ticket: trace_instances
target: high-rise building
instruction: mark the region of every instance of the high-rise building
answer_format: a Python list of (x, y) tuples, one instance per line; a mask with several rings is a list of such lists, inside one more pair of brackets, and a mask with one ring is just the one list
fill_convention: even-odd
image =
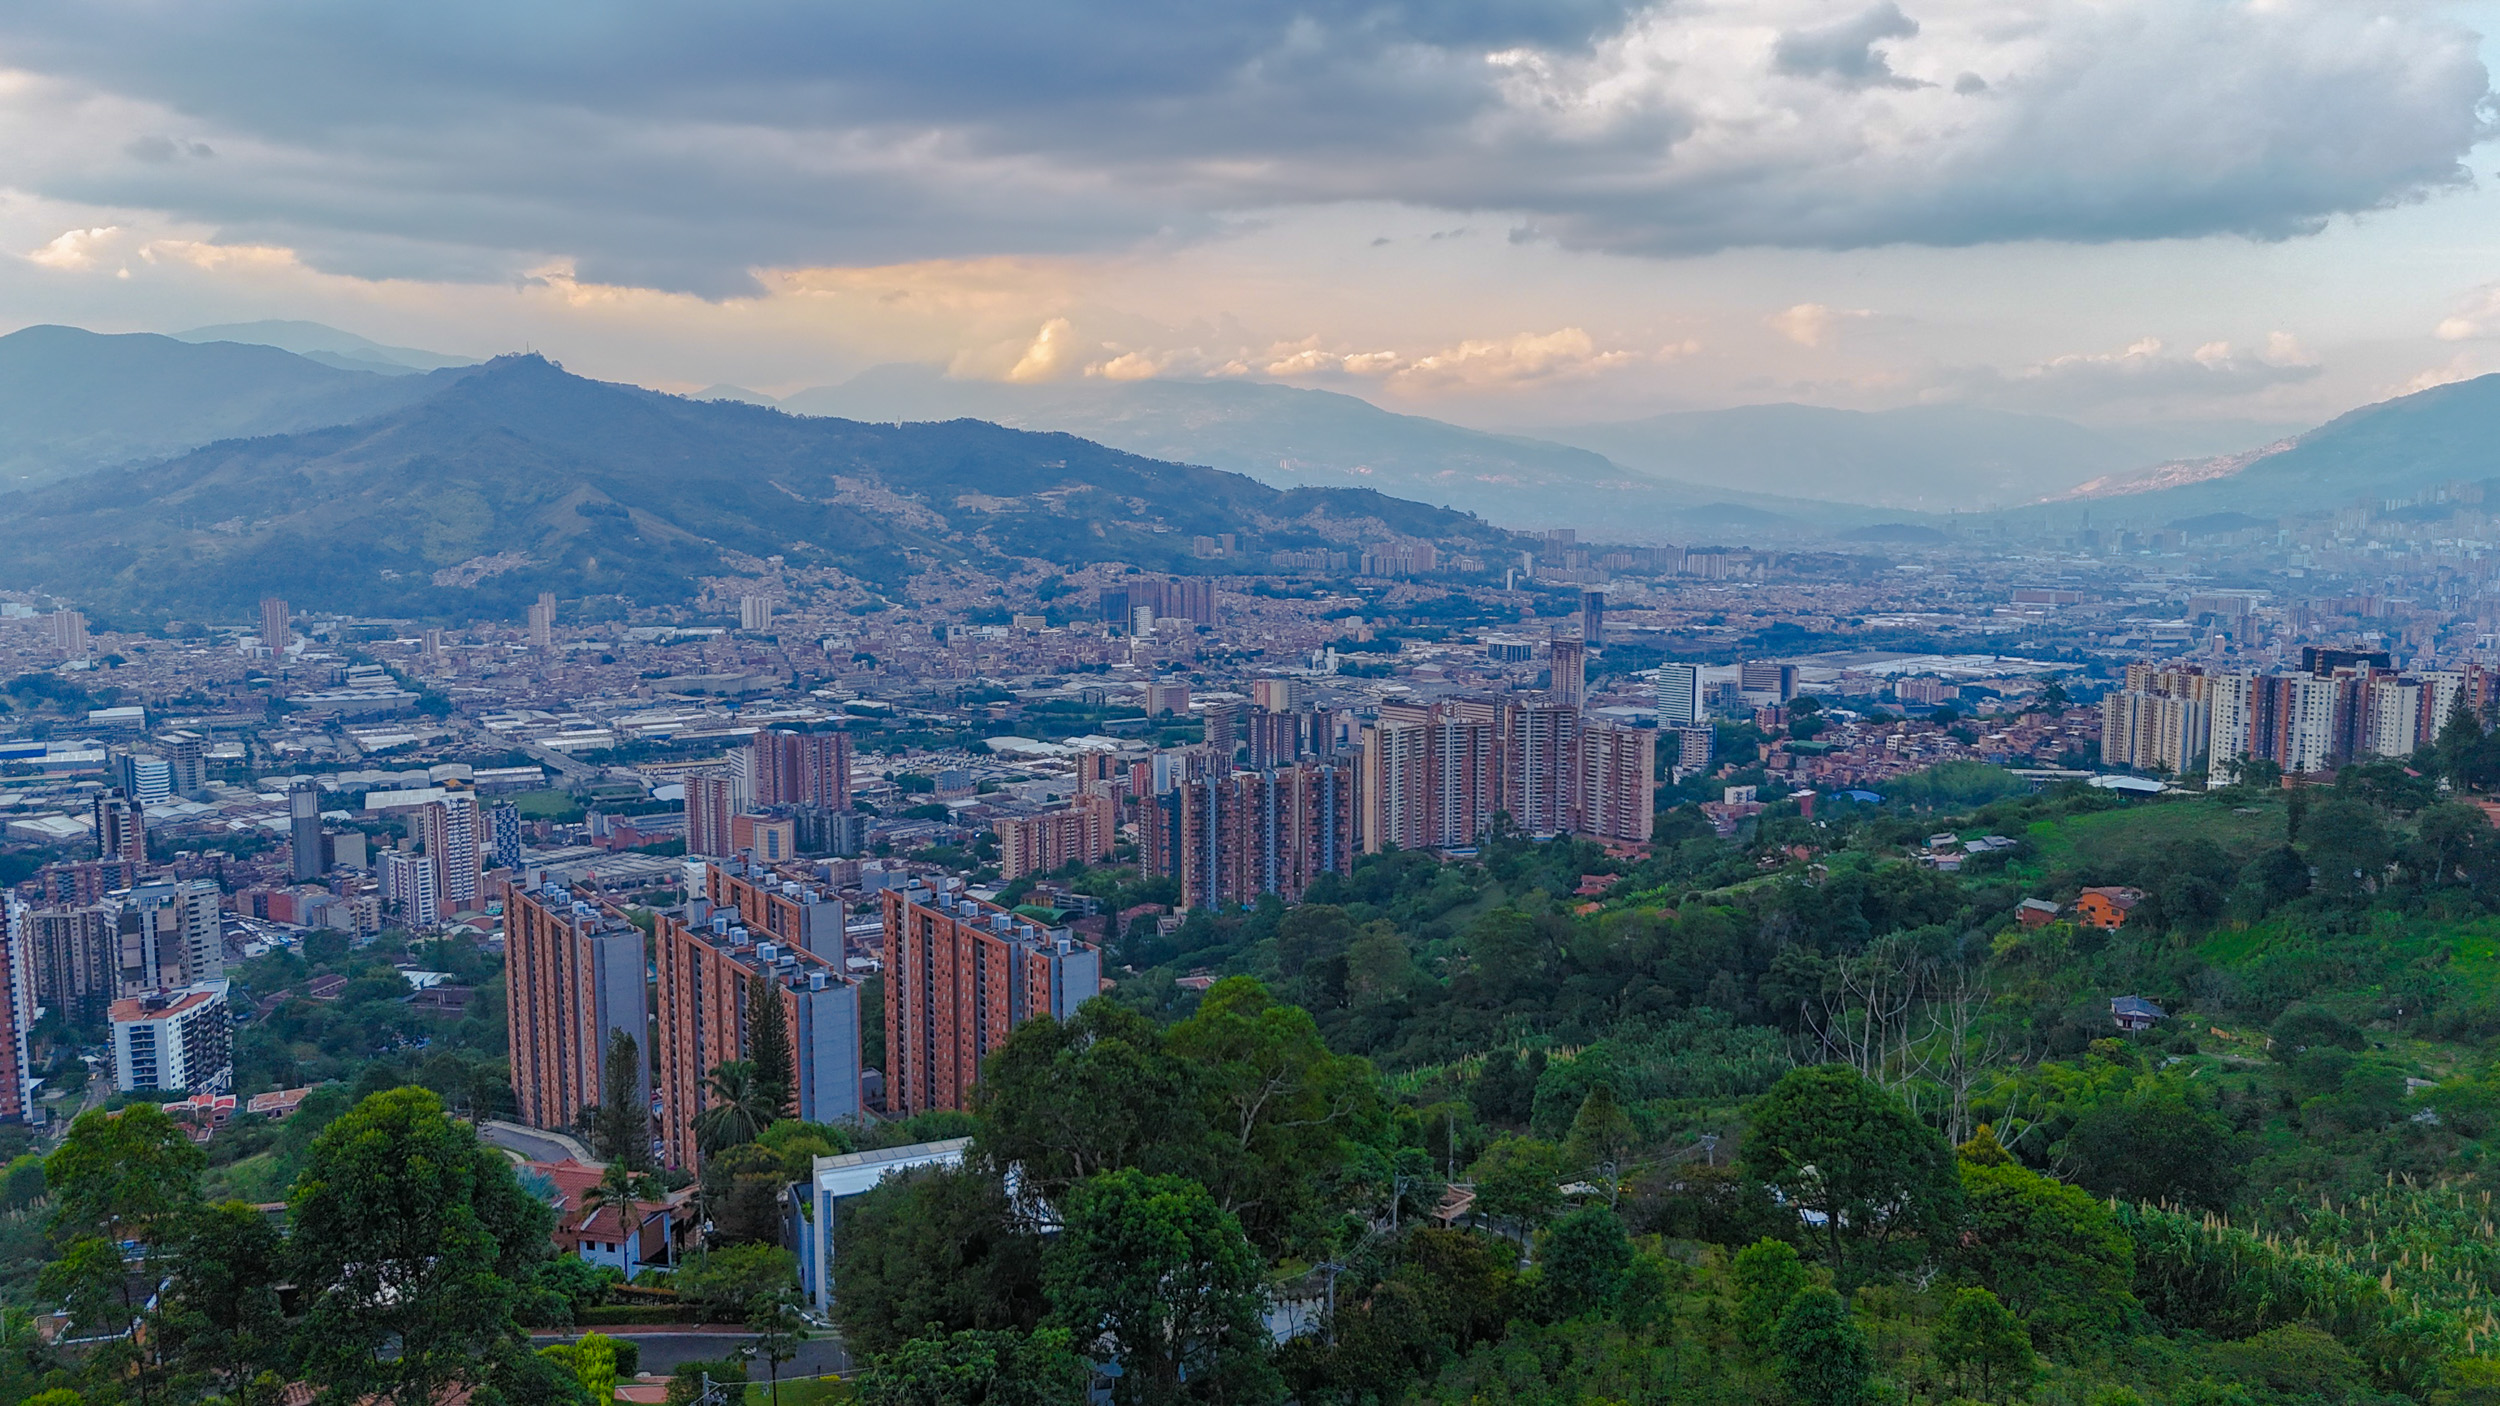
[(49, 617), (53, 647), (67, 659), (82, 659), (88, 657), (91, 651), (86, 618), (81, 611), (64, 608), (56, 611)]
[(1701, 718), (1702, 693), (1698, 665), (1670, 661), (1661, 665), (1656, 674), (1656, 695), (1659, 727), (1665, 728), (1690, 726)]
[(214, 880), (157, 879), (108, 896), (115, 932), (114, 962), (116, 990), (121, 996), (217, 980), (223, 977), (223, 936), (220, 887)]
[(739, 812), (732, 798), (733, 778), (722, 772), (689, 773), (685, 778), (687, 855), (719, 858), (733, 854), (732, 819)]
[(1148, 716), (1159, 716), (1166, 713), (1177, 715), (1187, 714), (1190, 704), (1188, 686), (1184, 681), (1151, 681), (1144, 686), (1141, 703)]
[(416, 930), (430, 929), (440, 924), (442, 915), (436, 868), (430, 860), (404, 850), (391, 849), (380, 853), (378, 866), (382, 900), (394, 910), (403, 925)]
[(1554, 704), (1510, 708), (1507, 728), (1504, 807), (1515, 825), (1531, 836), (1548, 836), (1567, 833), (1577, 828), (1581, 781), (1580, 714), (1573, 709)]
[(1482, 835), (1504, 803), (1502, 717), (1500, 706), (1463, 700), (1426, 706), (1383, 704), (1377, 721), (1364, 729), (1357, 787), (1358, 838), (1364, 853), (1388, 848), (1419, 849), (1470, 845)]
[(992, 824), (1000, 842), (1000, 869), (1002, 881), (1054, 871), (1071, 862), (1091, 864), (1109, 856), (1118, 831), (1117, 804), (1109, 794), (1089, 793), (1076, 796), (1067, 808), (1031, 816), (1001, 817)]
[(63, 1013), (80, 1025), (102, 1019), (118, 991), (115, 949), (117, 904), (90, 903), (20, 908), (13, 920), (17, 934), (12, 958), (25, 966), (31, 1001), (37, 1006)]
[(1586, 696), (1585, 673), (1585, 646), (1577, 640), (1555, 639), (1550, 646), (1550, 697), (1555, 705), (1577, 711), (1584, 706)]
[(1593, 649), (1604, 645), (1604, 619), (1606, 592), (1596, 589), (1583, 589), (1580, 594), (1581, 643)]
[(1579, 813), (1575, 818), (1574, 831), (1599, 838), (1647, 844), (1654, 834), (1656, 730), (1597, 723), (1583, 727), (1580, 737)]
[(559, 887), (535, 892), (512, 890), (504, 914), (508, 1036), (511, 1077), (522, 1122), (540, 1128), (571, 1128), (581, 1113), (607, 1100), (606, 1055), (613, 1036), (620, 1033), (632, 1039), (640, 1056), (631, 1104), (648, 1107), (651, 1036), (646, 1000), (646, 953), (643, 933), (614, 907), (574, 898)]
[(1272, 713), (1291, 713), (1304, 707), (1310, 697), (1310, 684), (1305, 680), (1293, 678), (1259, 678), (1251, 682), (1251, 700), (1255, 708)]
[(144, 863), (147, 858), (144, 817), (141, 809), (119, 787), (97, 794), (92, 804), (93, 824), (99, 859)]
[(423, 806), (418, 812), (420, 839), (426, 861), (434, 868), (434, 889), (443, 917), (476, 909), (480, 901), (478, 812), (474, 795), (454, 794)]
[(734, 909), (715, 909), (701, 925), (662, 913), (656, 927), (659, 1101), (663, 1160), (670, 1166), (696, 1169), (702, 1155), (696, 1128), (709, 1099), (706, 1080), (724, 1062), (752, 1058), (747, 1013), (750, 982), (761, 974), (781, 1001), (793, 1062), (792, 1114), (803, 1120), (833, 1123), (856, 1119), (862, 1111), (859, 987), (832, 962), (801, 945), (748, 928)]
[(795, 821), (786, 816), (740, 814), (731, 819), (731, 853), (751, 855), (756, 861), (767, 864), (780, 863), (795, 858), (798, 852)]
[(174, 790), (171, 765), (162, 757), (151, 753), (118, 750), (111, 753), (111, 771), (120, 790), (143, 809), (148, 806), (163, 804), (172, 798)]
[(802, 733), (775, 729), (759, 732), (751, 745), (752, 805), (763, 807), (807, 805), (842, 811), (850, 808), (851, 738), (845, 731)]
[(1209, 704), (1200, 709), (1206, 747), (1218, 771), (1229, 771), (1233, 766), (1240, 743), (1241, 713), (1238, 705), (1227, 702)]
[(846, 905), (809, 885), (780, 877), (760, 864), (733, 861), (705, 865), (704, 898), (713, 910), (729, 910), (737, 916), (732, 920), (764, 938), (800, 947), (833, 965), (841, 962)]
[(260, 636), (262, 646), (270, 651), (273, 656), (285, 653), (292, 640), (288, 603), (282, 597), (264, 597), (260, 602)]
[(298, 883), (316, 881), (328, 868), (322, 829), (319, 784), (311, 779), (299, 779), (288, 790), (291, 852), (291, 877)]
[(517, 873), (523, 865), (523, 835), (521, 818), (517, 805), (509, 801), (497, 801), (492, 808), (490, 826), (493, 863), (496, 868)]
[(207, 784), (206, 740), (197, 733), (185, 731), (173, 731), (159, 735), (158, 748), (169, 768), (170, 789), (174, 794), (195, 798), (204, 792)]
[(1739, 667), (1739, 691), (1755, 701), (1785, 702), (1794, 696), (1796, 685), (1796, 667), (1771, 661), (1745, 661)]
[(231, 1090), (233, 1052), (227, 982), (222, 979), (164, 991), (152, 991), (118, 1000), (111, 1006), (116, 1087), (120, 1092), (171, 1091), (222, 1093)]
[(1707, 770), (1712, 762), (1715, 745), (1715, 729), (1707, 726), (1688, 726), (1661, 730), (1672, 738), (1677, 750), (1676, 768), (1686, 771)]
[(1354, 769), (1350, 763), (1310, 761), (1280, 768), (1193, 777), (1174, 788), (1172, 860), (1182, 889), (1182, 907), (1210, 909), (1249, 904), (1268, 893), (1293, 903), (1321, 872), (1350, 873), (1354, 850)]
[(1247, 715), (1244, 731), (1247, 748), (1247, 765), (1254, 770), (1264, 770), (1289, 765), (1312, 750), (1308, 741), (1308, 732), (1312, 720), (1309, 714), (1291, 711), (1272, 711), (1262, 707)]
[(1100, 991), (1100, 953), (1062, 929), (1045, 929), (1011, 911), (963, 895), (885, 890), (886, 1112), (894, 1117), (938, 1109), (963, 1109), (983, 1058), (1002, 1044), (1016, 1026), (1041, 1015), (1065, 1020)]
[(2203, 768), (2213, 730), (2208, 676), (2196, 670), (2154, 670), (2141, 665), (2129, 667), (2124, 687), (2107, 694), (2102, 705), (2102, 757), (2106, 765), (2181, 773)]
[(553, 627), (558, 601), (553, 593), (541, 593), (529, 610), (528, 627), (532, 646), (541, 649), (551, 648), (553, 643)]
[(739, 598), (740, 628), (744, 631), (752, 633), (763, 633), (771, 630), (774, 613), (774, 602), (767, 596), (748, 594)]
[(0, 892), (0, 981), (5, 981), (5, 992), (0, 992), (0, 1121), (24, 1121), (33, 1109), (32, 1069), (27, 1037), (39, 1003), (34, 992), (25, 921), (28, 909), (13, 894)]

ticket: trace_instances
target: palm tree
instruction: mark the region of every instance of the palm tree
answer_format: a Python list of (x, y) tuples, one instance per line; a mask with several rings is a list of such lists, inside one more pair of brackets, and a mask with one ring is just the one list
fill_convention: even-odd
[(696, 1117), (696, 1132), (707, 1154), (757, 1140), (779, 1115), (770, 1092), (760, 1081), (756, 1065), (752, 1061), (734, 1060), (717, 1064), (706, 1081), (707, 1106)]
[(621, 1157), (606, 1162), (600, 1181), (586, 1191), (583, 1200), (585, 1224), (603, 1209), (614, 1208), (621, 1227), (626, 1281), (630, 1283), (634, 1275), (634, 1257), (639, 1228), (637, 1217), (639, 1204), (659, 1200), (663, 1194), (653, 1177), (634, 1171)]

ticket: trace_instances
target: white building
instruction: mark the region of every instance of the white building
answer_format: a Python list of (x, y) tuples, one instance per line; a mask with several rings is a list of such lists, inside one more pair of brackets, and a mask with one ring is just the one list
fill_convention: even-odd
[(1699, 667), (1691, 664), (1669, 662), (1660, 666), (1656, 674), (1656, 692), (1659, 727), (1666, 728), (1691, 726), (1699, 719), (1702, 694)]
[(116, 1088), (125, 1093), (147, 1090), (226, 1093), (232, 1085), (232, 1042), (226, 981), (219, 980), (172, 990), (125, 998), (111, 1005)]

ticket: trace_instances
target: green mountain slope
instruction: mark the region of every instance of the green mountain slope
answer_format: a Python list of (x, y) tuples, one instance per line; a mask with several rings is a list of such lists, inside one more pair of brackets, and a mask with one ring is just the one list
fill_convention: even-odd
[(1034, 434), (971, 421), (896, 426), (807, 418), (734, 402), (702, 402), (578, 378), (537, 357), (517, 356), (419, 378), (430, 399), (353, 425), (210, 445), (170, 461), (0, 497), (0, 520), (26, 549), (0, 561), (0, 584), (55, 593), (98, 610), (147, 618), (238, 612), (272, 591), (314, 608), (461, 618), (513, 615), (540, 590), (648, 604), (683, 602), (736, 554), (838, 568), (889, 586), (930, 564), (1038, 558), (1067, 566), (1106, 559), (1188, 570), (1192, 536), (1236, 533), (1248, 551), (1415, 536), (1492, 543), (1505, 536), (1468, 516), (1355, 489), (1275, 489), (1238, 474), (1140, 458), (1065, 435)]
[(2237, 463), (2216, 462), (2217, 476), (2171, 488), (2074, 500), (2074, 506), (2093, 509), (2095, 518), (2167, 523), (2215, 513), (2244, 512), (2270, 522), (2285, 514), (2326, 511), (2360, 499), (2407, 498), (2449, 482), (2478, 482), (2500, 477), (2500, 374), (2436, 387), (2357, 409), (2299, 437), (2287, 447)]
[(362, 419), (407, 405), (433, 392), (419, 376), (378, 374), (328, 366), (270, 346), (227, 343), (194, 344), (153, 334), (108, 335), (44, 324), (0, 337), (0, 488), (40, 484), (91, 469), (177, 453), (217, 439), (290, 432)]

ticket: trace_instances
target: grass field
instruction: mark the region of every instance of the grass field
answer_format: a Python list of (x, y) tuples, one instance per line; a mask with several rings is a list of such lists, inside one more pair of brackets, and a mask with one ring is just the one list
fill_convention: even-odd
[[(833, 1403), (846, 1403), (856, 1399), (856, 1389), (847, 1381), (838, 1377), (784, 1378), (779, 1387), (779, 1406), (829, 1406)], [(773, 1406), (773, 1387), (769, 1381), (749, 1383), (743, 1406)]]
[(2286, 805), (2273, 795), (2254, 800), (2243, 795), (2179, 797), (2032, 824), (2023, 837), (2030, 850), (2013, 869), (2028, 879), (2063, 871), (2088, 872), (2097, 868), (2128, 869), (2145, 860), (2158, 862), (2164, 851), (2191, 839), (2208, 839), (2239, 861), (2282, 842), (2286, 828)]

